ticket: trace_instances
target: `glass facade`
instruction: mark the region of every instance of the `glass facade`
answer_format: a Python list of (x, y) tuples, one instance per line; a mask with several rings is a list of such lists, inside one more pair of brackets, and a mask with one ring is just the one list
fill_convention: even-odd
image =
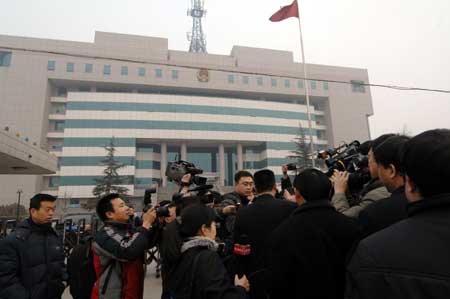
[(229, 76), (228, 74), (228, 83), (233, 84), (234, 82), (234, 75), (230, 74)]
[(325, 81), (324, 80), (323, 85), (324, 90), (329, 90), (329, 85), (327, 81)]
[(263, 84), (263, 78), (262, 77), (258, 77), (257, 80), (257, 84), (258, 86), (262, 86)]
[(317, 81), (312, 80), (313, 81), (310, 81), (312, 91), (313, 89), (314, 91), (317, 87)]
[(277, 85), (277, 79), (273, 78), (271, 78), (271, 85), (272, 87), (276, 87)]
[(127, 76), (128, 74), (128, 67), (126, 66), (122, 66), (121, 69), (121, 75), (123, 76)]
[(301, 89), (304, 88), (304, 81), (302, 80), (298, 80), (297, 83), (297, 87)]
[(158, 78), (162, 78), (162, 69), (156, 69), (155, 72), (155, 76)]
[(199, 168), (203, 169), (204, 172), (218, 172), (219, 167), (218, 164), (218, 147), (188, 147), (187, 158), (188, 161), (193, 163)]
[(225, 147), (225, 186), (232, 186), (234, 183), (234, 175), (237, 170), (237, 156), (236, 147)]
[(243, 76), (242, 79), (243, 84), (244, 84), (248, 85), (249, 83), (249, 77), (247, 76)]
[(178, 70), (172, 70), (171, 75), (172, 73), (172, 79), (178, 79), (179, 78), (179, 74)]
[(364, 82), (362, 81), (351, 80), (352, 91), (355, 92), (361, 93), (365, 93), (365, 89)]
[(286, 88), (290, 88), (290, 80), (289, 79), (285, 79), (284, 81), (284, 85)]

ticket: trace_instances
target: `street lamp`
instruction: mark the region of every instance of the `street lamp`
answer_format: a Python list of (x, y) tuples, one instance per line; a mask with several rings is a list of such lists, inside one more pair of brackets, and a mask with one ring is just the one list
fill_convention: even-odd
[(20, 206), (20, 202), (22, 191), (23, 193), (22, 189), (18, 189), (17, 191), (18, 197), (17, 209), (16, 220), (16, 225), (17, 225), (19, 221)]

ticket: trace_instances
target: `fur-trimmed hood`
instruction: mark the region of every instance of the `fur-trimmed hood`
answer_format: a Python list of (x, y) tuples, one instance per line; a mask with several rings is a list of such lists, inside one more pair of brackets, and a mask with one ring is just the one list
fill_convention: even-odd
[(183, 244), (181, 248), (181, 253), (183, 253), (189, 249), (196, 247), (207, 247), (208, 250), (217, 251), (218, 247), (218, 245), (215, 241), (205, 237), (197, 236), (196, 237), (190, 238), (186, 240)]

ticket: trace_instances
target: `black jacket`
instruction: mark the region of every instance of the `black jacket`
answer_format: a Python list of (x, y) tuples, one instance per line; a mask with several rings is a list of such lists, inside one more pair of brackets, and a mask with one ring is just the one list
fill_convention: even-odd
[(358, 220), (364, 236), (367, 236), (383, 229), (407, 217), (407, 208), (408, 202), (404, 193), (404, 187), (401, 187), (392, 192), (390, 197), (377, 201), (366, 208), (359, 214), (359, 218)]
[(168, 293), (175, 299), (183, 298), (190, 299), (245, 299), (247, 296), (244, 288), (240, 287), (236, 287), (230, 279), (222, 262), (219, 256), (216, 252), (215, 242), (209, 239), (196, 237), (184, 243), (182, 249), (182, 254), (176, 266), (172, 271), (167, 283)]
[(305, 203), (296, 209), (292, 216), (271, 233), (267, 260), (271, 284), (271, 299), (284, 298), (343, 298), (345, 287), (345, 270), (346, 258), (354, 243), (358, 240), (360, 233), (356, 221), (336, 211), (328, 200), (319, 200)]
[(62, 242), (50, 225), (37, 225), (28, 219), (19, 224), (17, 230), (8, 236), (0, 242), (0, 298), (5, 299), (42, 299), (52, 299), (61, 298), (64, 288), (62, 281), (67, 279), (64, 263), (64, 255)]
[(347, 292), (348, 298), (381, 298), (385, 299), (394, 298), (450, 298), (450, 194), (443, 194), (413, 203), (408, 206), (408, 218), (372, 235), (361, 241), (348, 266), (348, 285)]
[(237, 263), (241, 269), (236, 270), (240, 274), (246, 274), (251, 284), (251, 288), (250, 292), (252, 298), (256, 298), (260, 297), (258, 288), (264, 287), (264, 267), (264, 257), (266, 246), (266, 242), (271, 232), (286, 219), (299, 205), (285, 200), (274, 199), (271, 195), (266, 194), (256, 197), (252, 204), (239, 210), (237, 214), (234, 232), (234, 238), (235, 244), (246, 245), (250, 245), (250, 255), (235, 255)]

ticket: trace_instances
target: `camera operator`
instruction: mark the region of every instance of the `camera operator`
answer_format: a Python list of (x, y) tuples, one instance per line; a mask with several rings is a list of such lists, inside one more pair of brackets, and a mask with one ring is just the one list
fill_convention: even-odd
[(408, 218), (393, 225), (361, 241), (348, 266), (349, 282), (346, 298), (450, 298), (450, 261), (449, 257), (450, 239), (450, 129), (437, 129), (424, 132), (410, 139), (403, 148), (402, 167), (405, 177), (405, 193), (409, 203), (407, 207)]
[(104, 226), (97, 232), (93, 246), (94, 252), (94, 265), (97, 276), (97, 280), (94, 285), (92, 292), (92, 298), (122, 298), (122, 294), (126, 294), (126, 298), (133, 299), (141, 299), (143, 295), (144, 269), (144, 256), (145, 250), (154, 246), (156, 230), (151, 228), (157, 217), (155, 208), (149, 210), (143, 214), (143, 222), (142, 226), (136, 229), (129, 229), (129, 209), (119, 194), (109, 194), (100, 199), (97, 205), (96, 210), (99, 217), (104, 222)]
[[(351, 206), (346, 195), (348, 188), (348, 182), (349, 174), (346, 172), (335, 171), (331, 179), (334, 186), (334, 194), (332, 198), (332, 203), (336, 210), (347, 216), (358, 219), (359, 213), (373, 203), (389, 196), (390, 194), (386, 188), (378, 178), (378, 167), (373, 156), (373, 151), (382, 143), (390, 137), (394, 136), (394, 134), (385, 134), (372, 141), (367, 141), (361, 145), (360, 149), (363, 154), (368, 156), (368, 164), (371, 180), (365, 184), (363, 188), (359, 193), (357, 197), (356, 204)], [(370, 148), (368, 152), (363, 148)]]

